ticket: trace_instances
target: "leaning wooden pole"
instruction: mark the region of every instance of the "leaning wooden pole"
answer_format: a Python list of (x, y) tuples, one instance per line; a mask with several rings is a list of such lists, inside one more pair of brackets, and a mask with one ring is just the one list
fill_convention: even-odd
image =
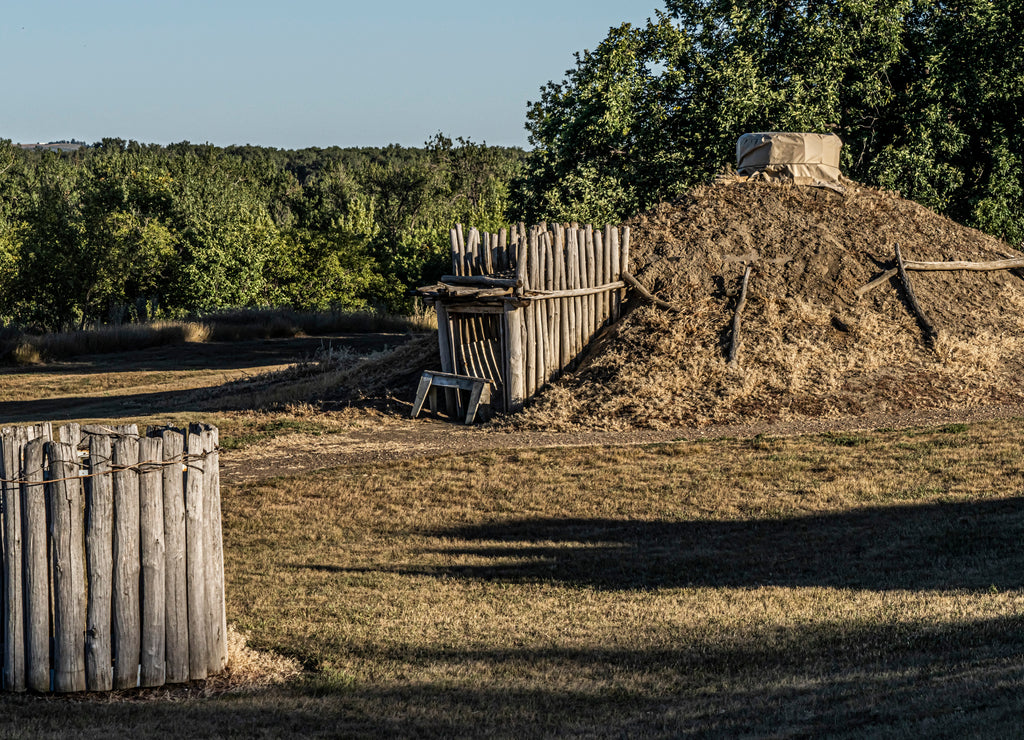
[(923, 331), (926, 344), (932, 345), (938, 336), (936, 329), (919, 304), (908, 276), (898, 243), (895, 243), (894, 248), (898, 271), (906, 292), (907, 297)]
[(728, 358), (728, 363), (730, 367), (735, 367), (737, 363), (742, 313), (746, 303), (748, 286), (751, 270), (751, 266), (747, 265), (745, 269), (739, 298), (736, 307), (733, 320), (730, 348)]
[[(962, 261), (936, 262), (914, 261), (904, 261), (904, 267), (905, 271), (994, 271), (1024, 268), (1024, 258), (1014, 258), (1002, 260), (980, 262)], [(858, 298), (895, 276), (899, 274), (899, 268), (895, 267), (885, 271), (878, 277), (854, 291)]]

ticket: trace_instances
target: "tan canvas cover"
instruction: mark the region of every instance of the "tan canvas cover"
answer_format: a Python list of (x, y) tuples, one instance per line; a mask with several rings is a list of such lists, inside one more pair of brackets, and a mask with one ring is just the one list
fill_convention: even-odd
[(842, 142), (838, 136), (806, 133), (778, 132), (763, 132), (742, 134), (737, 143), (737, 174), (769, 179), (783, 179), (796, 184), (838, 186), (841, 178), (839, 163)]

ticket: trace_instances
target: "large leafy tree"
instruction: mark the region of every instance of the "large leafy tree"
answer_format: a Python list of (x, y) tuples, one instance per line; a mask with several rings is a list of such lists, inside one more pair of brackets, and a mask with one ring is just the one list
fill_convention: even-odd
[(547, 84), (528, 111), (528, 128), (534, 148), (517, 191), (517, 207), (525, 217), (602, 221), (622, 218), (710, 178), (733, 159), (736, 138), (749, 130), (794, 130), (837, 134), (844, 139), (843, 166), (850, 177), (899, 189), (907, 196), (1019, 242), (1024, 235), (1024, 221), (1010, 208), (1022, 189), (1022, 166), (1013, 144), (1021, 139), (1024, 50), (1024, 21), (1020, 0), (665, 0), (665, 10), (641, 28), (625, 24), (613, 30), (594, 50), (581, 53), (562, 81)]

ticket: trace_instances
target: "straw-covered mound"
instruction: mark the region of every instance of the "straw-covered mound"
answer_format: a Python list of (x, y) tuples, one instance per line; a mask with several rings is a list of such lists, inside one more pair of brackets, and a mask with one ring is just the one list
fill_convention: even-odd
[[(579, 369), (543, 392), (520, 419), (529, 426), (652, 427), (773, 420), (803, 416), (846, 415), (914, 409), (955, 409), (1024, 402), (1020, 379), (1024, 357), (1024, 281), (1017, 271), (909, 273), (919, 301), (940, 334), (933, 346), (927, 345), (897, 276), (858, 298), (854, 291), (894, 265), (894, 244), (898, 243), (906, 261), (987, 261), (1022, 256), (1001, 241), (961, 225), (891, 193), (851, 185), (844, 194), (821, 188), (734, 182), (699, 188), (683, 198), (636, 217), (632, 222), (632, 272), (653, 293), (680, 309), (675, 313), (642, 303), (596, 344)], [(732, 322), (746, 263), (752, 267), (736, 366), (727, 365)]]

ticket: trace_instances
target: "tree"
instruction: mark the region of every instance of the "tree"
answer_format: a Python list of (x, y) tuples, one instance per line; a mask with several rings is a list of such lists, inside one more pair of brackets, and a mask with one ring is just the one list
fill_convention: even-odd
[(1021, 161), (1012, 144), (1020, 140), (1024, 20), (1020, 0), (666, 0), (666, 11), (642, 27), (615, 27), (593, 52), (582, 52), (562, 82), (547, 84), (528, 111), (528, 127), (534, 148), (517, 188), (516, 207), (526, 219), (618, 220), (712, 177), (733, 159), (735, 140), (746, 131), (791, 130), (838, 134), (844, 141), (843, 168), (854, 179), (901, 189), (908, 196), (1018, 242), (1024, 235), (1024, 223), (1011, 206), (1023, 187)]

